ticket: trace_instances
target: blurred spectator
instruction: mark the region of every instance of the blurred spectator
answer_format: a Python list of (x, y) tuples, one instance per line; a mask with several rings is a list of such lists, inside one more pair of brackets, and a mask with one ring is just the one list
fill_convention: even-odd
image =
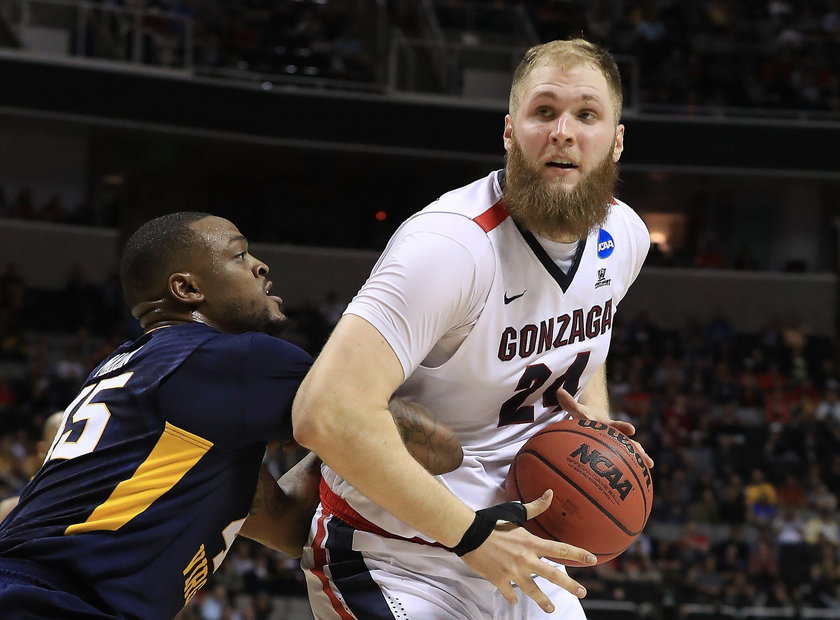
[(747, 580), (747, 576), (742, 572), (734, 572), (730, 581), (725, 584), (723, 595), (723, 603), (738, 608), (754, 606), (756, 602), (757, 592), (754, 586)]
[(781, 506), (793, 509), (800, 509), (805, 506), (806, 496), (805, 491), (795, 475), (789, 472), (785, 476), (784, 481), (779, 486), (777, 490), (778, 501)]
[(746, 517), (746, 509), (744, 497), (744, 492), (740, 477), (734, 473), (729, 476), (728, 480), (723, 487), (720, 493), (719, 506), (719, 513), (721, 521), (734, 525), (740, 524), (744, 522)]
[(765, 474), (761, 468), (756, 467), (752, 469), (750, 482), (745, 489), (745, 501), (749, 511), (754, 505), (762, 501), (775, 506), (778, 501), (776, 490), (774, 486), (765, 479)]
[(776, 579), (779, 568), (778, 559), (773, 548), (768, 542), (761, 540), (751, 552), (747, 565), (747, 573), (752, 583), (756, 585), (759, 590), (769, 590)]
[(817, 512), (808, 518), (805, 524), (804, 535), (806, 542), (812, 545), (830, 545), (836, 549), (837, 546), (840, 541), (840, 522), (835, 512), (826, 507), (818, 508)]
[(825, 391), (822, 399), (817, 406), (815, 414), (818, 420), (840, 424), (840, 399), (838, 396), (837, 389), (830, 388)]
[(344, 301), (340, 300), (336, 291), (331, 291), (326, 294), (319, 307), (318, 310), (328, 330), (331, 331), (336, 325), (341, 317), (343, 312), (347, 305)]
[(228, 617), (230, 610), (228, 601), (226, 588), (222, 585), (216, 585), (211, 591), (204, 596), (200, 606), (200, 614), (201, 620), (222, 620)]
[(804, 541), (804, 535), (805, 523), (799, 511), (791, 507), (784, 507), (779, 515), (775, 517), (772, 523), (772, 529), (775, 534), (775, 540), (778, 545), (798, 545)]
[(719, 603), (723, 593), (724, 581), (717, 569), (715, 558), (711, 556), (706, 556), (700, 563), (690, 567), (686, 579), (688, 583), (694, 591), (693, 600), (700, 603)]

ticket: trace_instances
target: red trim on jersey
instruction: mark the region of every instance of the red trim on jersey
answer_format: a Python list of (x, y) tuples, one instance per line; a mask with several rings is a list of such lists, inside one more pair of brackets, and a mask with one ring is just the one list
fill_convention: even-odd
[(484, 212), (472, 219), (486, 232), (487, 234), (504, 221), (510, 215), (501, 199)]
[(387, 538), (406, 541), (431, 546), (446, 548), (439, 543), (430, 542), (418, 537), (410, 538), (405, 538), (389, 532), (374, 524), (361, 515), (348, 504), (345, 500), (334, 493), (322, 477), (320, 484), (320, 499), (324, 514), (334, 515), (342, 521), (358, 530), (375, 534)]
[(618, 205), (619, 204), (616, 198), (614, 197), (612, 197), (610, 201), (610, 204), (614, 205)]
[(311, 546), (313, 553), (313, 567), (311, 571), (321, 582), (323, 590), (329, 599), (334, 610), (342, 620), (354, 620), (353, 616), (349, 614), (333, 590), (327, 577), (324, 572), (324, 567), (327, 563), (326, 550), (321, 546), (326, 536), (326, 529), (324, 523), (328, 515), (325, 512), (319, 519), (317, 525), (316, 533)]

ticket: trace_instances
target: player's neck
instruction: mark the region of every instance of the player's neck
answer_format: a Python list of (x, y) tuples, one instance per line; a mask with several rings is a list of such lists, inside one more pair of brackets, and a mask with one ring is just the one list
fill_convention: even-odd
[(561, 232), (551, 234), (539, 234), (542, 236), (553, 242), (558, 243), (570, 244), (579, 242), (581, 238), (575, 235)]
[(163, 321), (158, 321), (145, 325), (141, 324), (145, 334), (146, 333), (165, 327), (169, 327), (175, 325), (186, 323), (194, 322), (195, 321), (181, 320), (161, 320)]
[(156, 300), (158, 301), (144, 302), (138, 304), (132, 308), (132, 314), (139, 322), (145, 333), (159, 328), (189, 322), (196, 322), (191, 313), (188, 309), (178, 310), (169, 307), (164, 300)]

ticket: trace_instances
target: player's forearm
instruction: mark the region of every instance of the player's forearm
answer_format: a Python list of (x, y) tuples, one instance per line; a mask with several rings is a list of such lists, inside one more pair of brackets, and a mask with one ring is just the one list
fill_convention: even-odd
[(403, 442), (411, 455), (429, 472), (436, 475), (449, 472), (459, 467), (463, 459), (463, 453), (458, 438), (452, 430), (432, 417), (425, 407), (398, 397), (392, 397), (387, 405)]
[(592, 412), (604, 417), (605, 422), (609, 418), (610, 407), (606, 376), (606, 364), (602, 364), (596, 371), (593, 376), (582, 391), (579, 400), (580, 403), (588, 407)]
[(306, 542), (312, 517), (317, 507), (319, 498), (318, 487), (320, 479), (320, 461), (315, 455), (310, 453), (276, 482), (265, 467), (261, 469), (259, 481), (248, 517), (240, 530), (239, 534), (294, 557), (299, 557)]
[[(297, 441), (319, 454), (323, 461), (369, 499), (412, 527), (447, 546), (453, 546), (459, 542), (463, 534), (473, 521), (474, 513), (428, 473), (408, 452), (387, 409), (381, 408), (356, 417), (337, 428), (333, 426), (327, 433), (300, 437)], [(321, 418), (326, 417), (321, 409)]]

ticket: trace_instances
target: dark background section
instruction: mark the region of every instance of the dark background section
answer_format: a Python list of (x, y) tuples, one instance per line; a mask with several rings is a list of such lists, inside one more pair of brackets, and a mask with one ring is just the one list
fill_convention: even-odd
[[(451, 104), (413, 102), (361, 95), (307, 93), (234, 87), (139, 73), (131, 74), (0, 58), (0, 105), (37, 111), (59, 113), (243, 134), (262, 139), (296, 140), (313, 143), (331, 143), (332, 148), (364, 146), (382, 150), (431, 151), (448, 157), (466, 154), (501, 158), (502, 110)], [(622, 162), (636, 166), (679, 166), (773, 170), (811, 174), (822, 171), (837, 174), (838, 162), (826, 156), (840, 139), (840, 125), (814, 122), (737, 120), (708, 117), (656, 118), (625, 118), (630, 143)]]

